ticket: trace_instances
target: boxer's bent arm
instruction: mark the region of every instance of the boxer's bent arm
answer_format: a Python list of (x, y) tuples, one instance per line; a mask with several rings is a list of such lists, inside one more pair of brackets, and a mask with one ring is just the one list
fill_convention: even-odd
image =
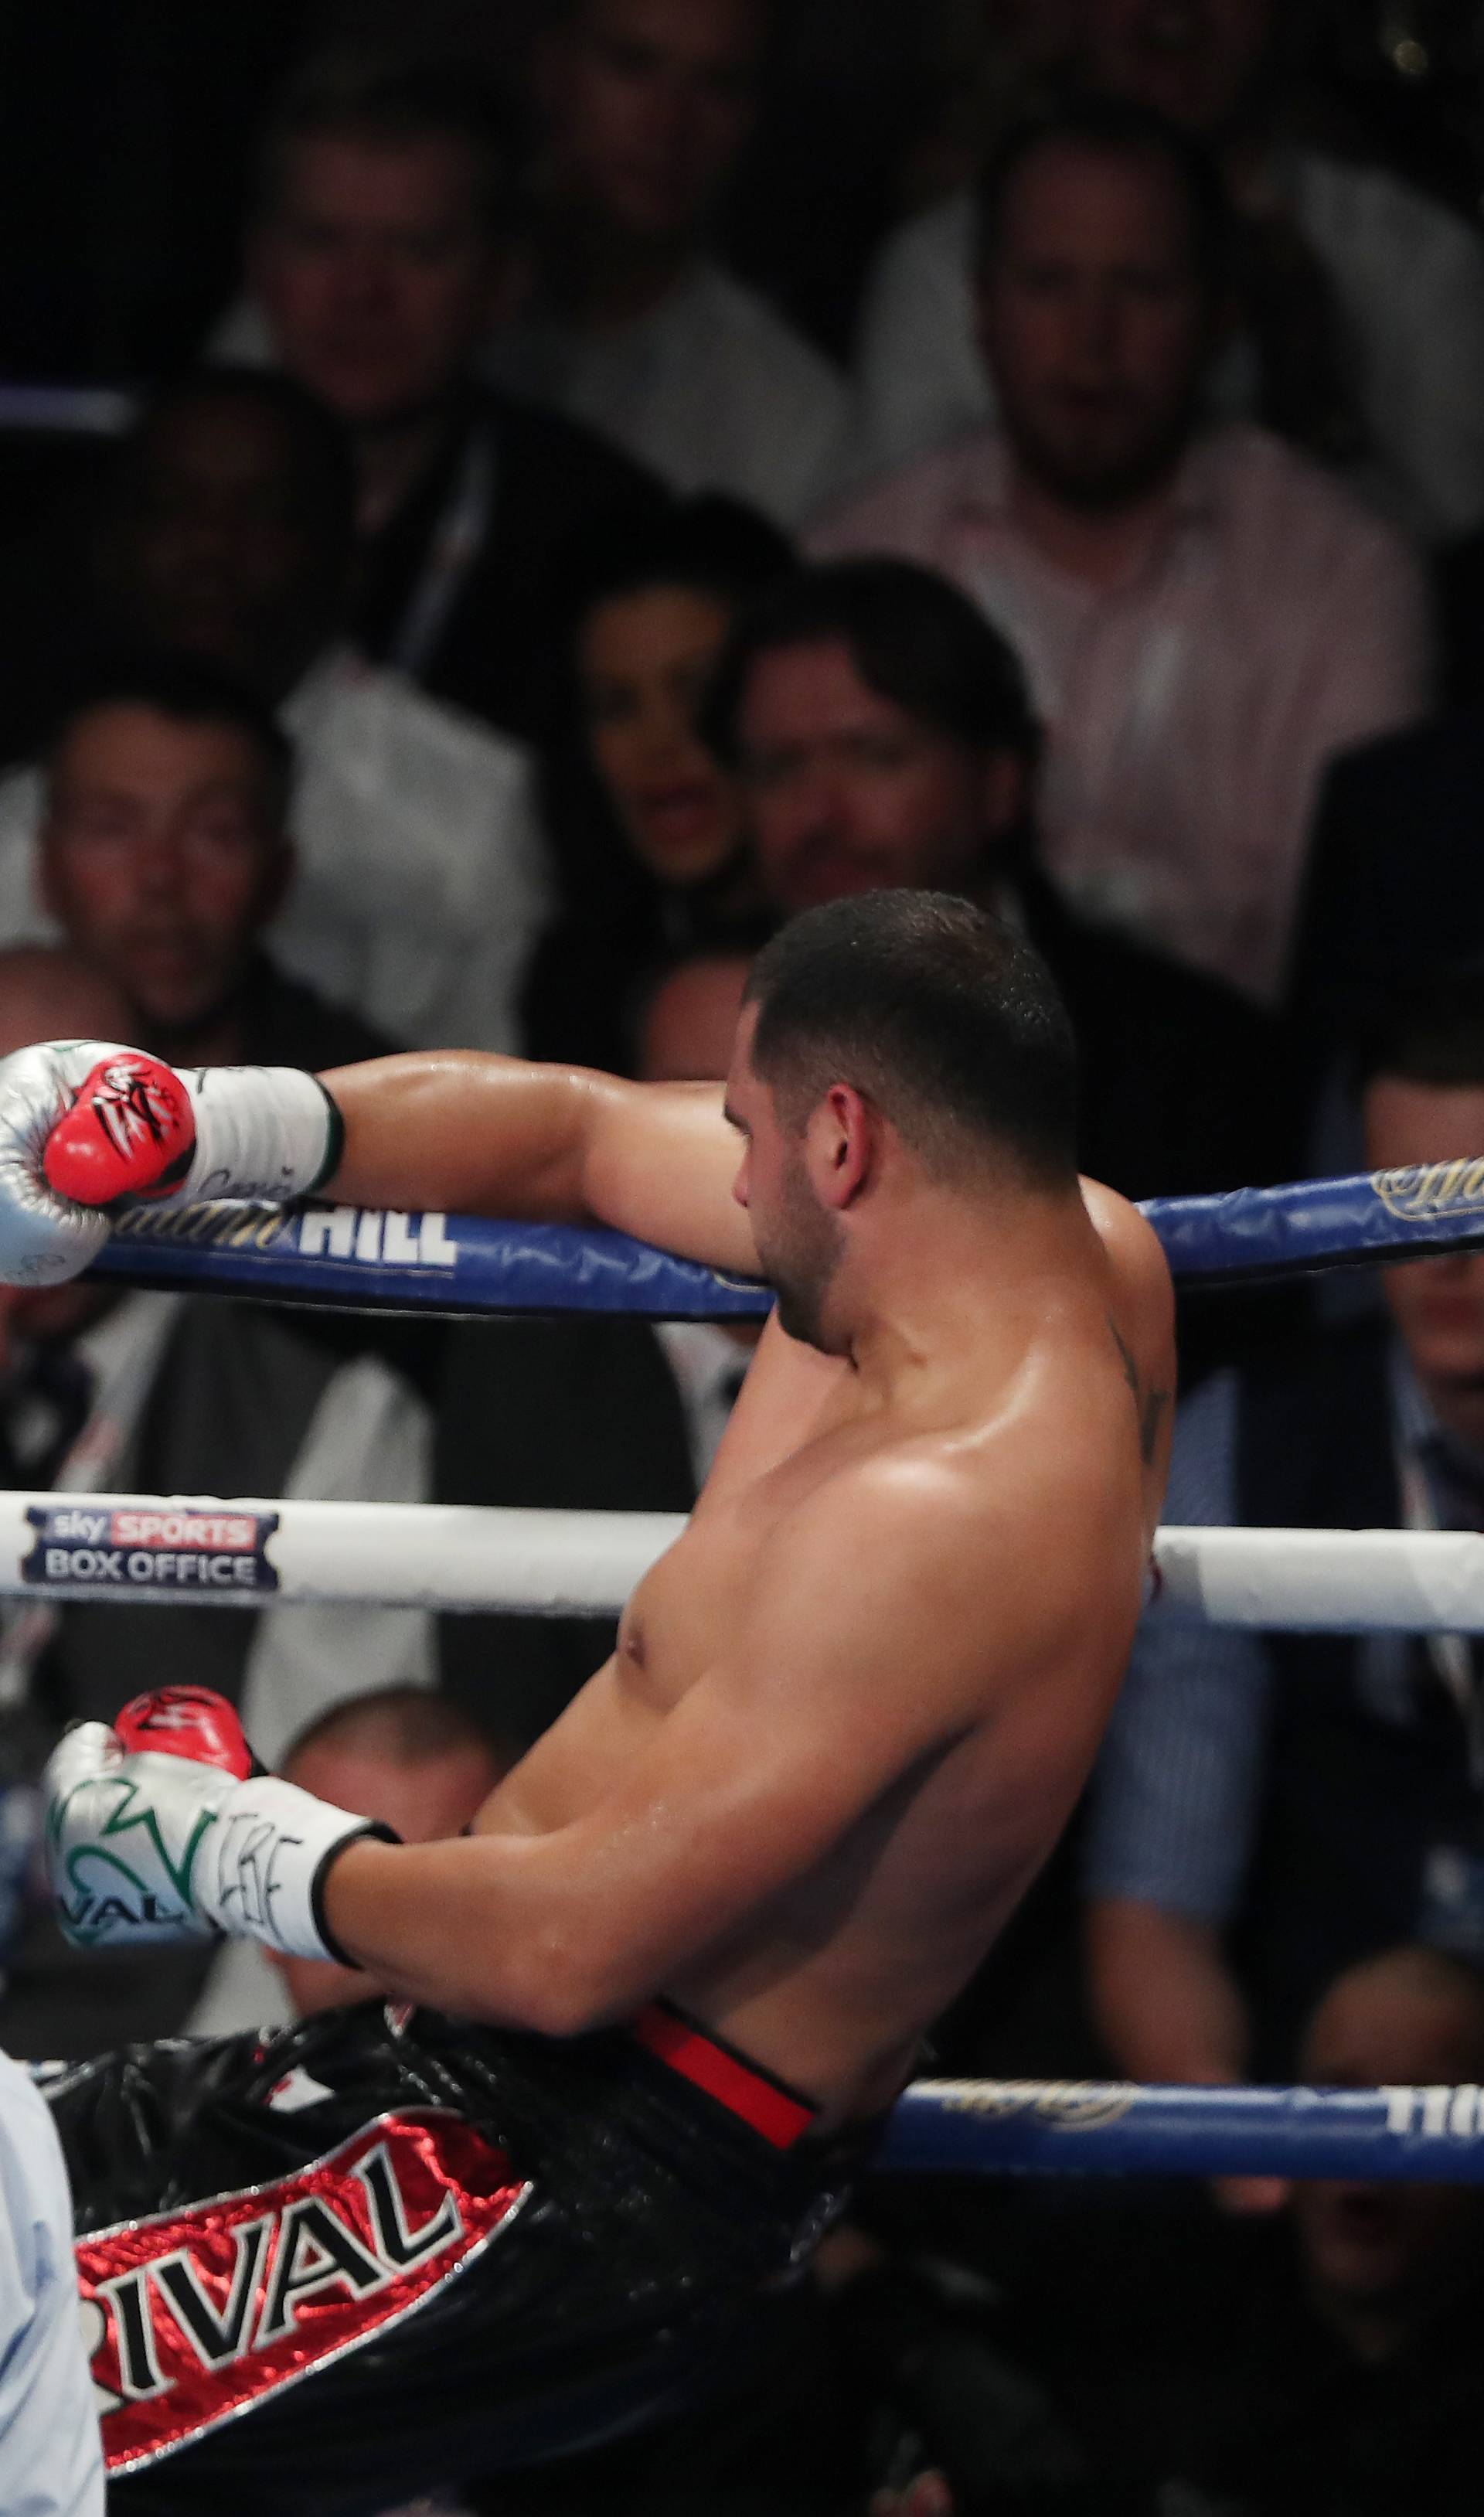
[[(1065, 1640), (1066, 1593), (1052, 1605), (1028, 1570), (1035, 1557), (1023, 1514), (999, 1536), (957, 1509), (946, 1479), (867, 1472), (839, 1484), (832, 1507), (816, 1500), (771, 1542), (749, 1587), (754, 1600), (713, 1667), (690, 1688), (648, 1745), (588, 1813), (544, 1836), (488, 1834), (424, 1847), (349, 1847), (326, 1880), (326, 1912), (334, 1938), (393, 1992), (488, 2022), (569, 2034), (626, 2017), (813, 1870), (856, 1829), (869, 1862), (871, 1823), (893, 1823), (892, 1795), (1052, 1667)], [(1045, 1763), (1047, 1792), (1065, 1795), (1064, 1758), (1053, 1741)], [(985, 1679), (985, 1629), (993, 1621), (996, 1673)], [(1025, 1816), (1021, 1785), (1013, 1823)]]
[(723, 1116), (719, 1086), (639, 1085), (592, 1072), (471, 1052), (431, 1052), (389, 1058), (327, 1073), (322, 1079), (345, 1122), (345, 1147), (328, 1190), (349, 1203), (549, 1221), (597, 1221), (701, 1261), (743, 1273), (756, 1272), (757, 1257), (745, 1215), (732, 1197), (742, 1146)]

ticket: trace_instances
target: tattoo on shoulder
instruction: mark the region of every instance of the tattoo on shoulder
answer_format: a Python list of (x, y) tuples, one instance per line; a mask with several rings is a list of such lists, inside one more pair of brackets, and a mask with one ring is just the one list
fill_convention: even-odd
[(1151, 1465), (1155, 1455), (1166, 1411), (1170, 1402), (1170, 1392), (1161, 1389), (1146, 1389), (1136, 1359), (1126, 1342), (1110, 1315), (1108, 1323), (1137, 1413), (1141, 1458), (1146, 1466)]

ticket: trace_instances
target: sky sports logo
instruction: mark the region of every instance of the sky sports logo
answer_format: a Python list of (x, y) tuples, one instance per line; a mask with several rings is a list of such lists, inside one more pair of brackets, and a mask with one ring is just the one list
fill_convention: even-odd
[(142, 1592), (185, 1592), (219, 1600), (276, 1592), (279, 1578), (265, 1557), (267, 1542), (278, 1525), (278, 1514), (222, 1508), (197, 1510), (169, 1504), (144, 1507), (27, 1507), (26, 1517), (37, 1539), (21, 1565), (21, 1579), (30, 1587), (83, 1593), (92, 1598), (135, 1596)]

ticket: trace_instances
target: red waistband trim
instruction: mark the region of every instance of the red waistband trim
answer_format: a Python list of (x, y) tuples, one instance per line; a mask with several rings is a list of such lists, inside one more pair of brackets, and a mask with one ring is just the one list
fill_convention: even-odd
[(813, 2124), (818, 2111), (667, 2008), (651, 2003), (634, 2022), (633, 2034), (649, 2052), (733, 2112), (775, 2148), (790, 2149)]

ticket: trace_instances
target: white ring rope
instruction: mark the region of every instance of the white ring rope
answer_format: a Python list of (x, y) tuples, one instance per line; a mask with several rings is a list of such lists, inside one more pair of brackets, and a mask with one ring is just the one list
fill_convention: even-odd
[[(236, 1502), (0, 1491), (0, 1597), (232, 1604), (337, 1604), (559, 1614), (616, 1614), (638, 1582), (687, 1526), (681, 1515), (276, 1500)], [(1195, 1528), (1163, 1529), (1156, 1540), (1160, 1615), (1202, 1625), (1286, 1631), (1484, 1634), (1484, 1535), (1440, 1532)]]

